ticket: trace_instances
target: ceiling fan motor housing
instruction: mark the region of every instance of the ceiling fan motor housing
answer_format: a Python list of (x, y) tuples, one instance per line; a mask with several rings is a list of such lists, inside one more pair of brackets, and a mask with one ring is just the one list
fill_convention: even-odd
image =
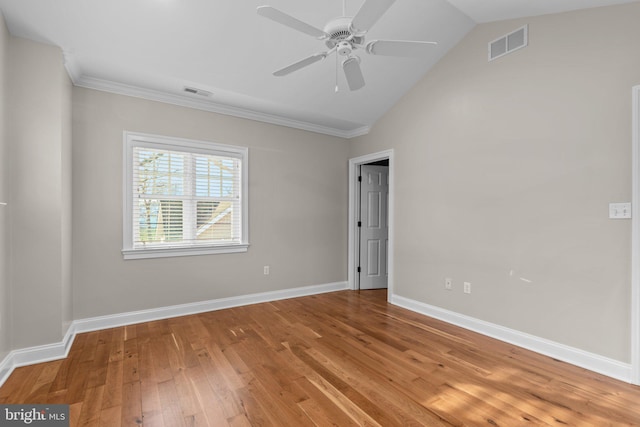
[[(325, 41), (326, 45), (331, 49), (338, 45), (338, 53), (342, 55), (347, 55), (354, 49), (354, 45), (360, 45), (364, 40), (364, 36), (356, 36), (351, 30), (351, 25), (352, 17), (341, 17), (331, 20), (324, 28), (324, 32), (331, 37)], [(342, 45), (344, 50), (349, 46), (349, 52), (343, 53), (340, 51)]]

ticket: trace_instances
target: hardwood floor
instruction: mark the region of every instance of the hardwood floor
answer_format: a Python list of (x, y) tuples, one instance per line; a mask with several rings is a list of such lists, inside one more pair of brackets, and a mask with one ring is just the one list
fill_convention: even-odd
[(16, 369), (0, 390), (0, 403), (69, 403), (72, 426), (325, 426), (419, 426), (482, 425), (501, 426), (564, 425), (585, 426), (640, 425), (640, 387), (629, 385), (387, 304), (385, 291), (345, 291), (242, 307), (82, 334), (78, 334), (67, 359)]

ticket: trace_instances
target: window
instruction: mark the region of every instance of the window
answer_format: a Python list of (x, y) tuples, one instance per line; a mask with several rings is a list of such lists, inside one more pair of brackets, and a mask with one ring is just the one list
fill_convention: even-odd
[(248, 249), (247, 170), (248, 152), (247, 148), (174, 138), (124, 132), (124, 162), (125, 168), (123, 254), (125, 259), (194, 255), (217, 253), (244, 252)]

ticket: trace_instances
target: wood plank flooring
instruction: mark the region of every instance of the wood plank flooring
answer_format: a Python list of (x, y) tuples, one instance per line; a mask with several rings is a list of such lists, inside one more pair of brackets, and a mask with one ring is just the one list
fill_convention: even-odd
[(78, 335), (67, 359), (16, 369), (0, 390), (0, 403), (70, 403), (71, 426), (326, 426), (502, 426), (565, 425), (579, 426), (640, 425), (640, 387), (630, 385), (386, 304), (386, 291), (344, 291), (199, 314)]

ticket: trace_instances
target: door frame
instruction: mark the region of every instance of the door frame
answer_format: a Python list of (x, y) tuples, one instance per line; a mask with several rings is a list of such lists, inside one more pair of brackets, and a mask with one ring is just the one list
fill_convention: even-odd
[(359, 259), (358, 232), (357, 224), (359, 209), (359, 193), (357, 184), (358, 172), (358, 167), (365, 164), (383, 160), (389, 160), (389, 192), (388, 221), (389, 225), (388, 230), (389, 249), (387, 254), (388, 270), (387, 298), (390, 302), (394, 291), (394, 208), (394, 156), (394, 150), (390, 149), (353, 158), (349, 160), (349, 187), (348, 252), (348, 287), (353, 290), (357, 290), (357, 260)]
[(632, 230), (631, 285), (631, 382), (640, 386), (640, 85), (632, 87), (632, 208)]

